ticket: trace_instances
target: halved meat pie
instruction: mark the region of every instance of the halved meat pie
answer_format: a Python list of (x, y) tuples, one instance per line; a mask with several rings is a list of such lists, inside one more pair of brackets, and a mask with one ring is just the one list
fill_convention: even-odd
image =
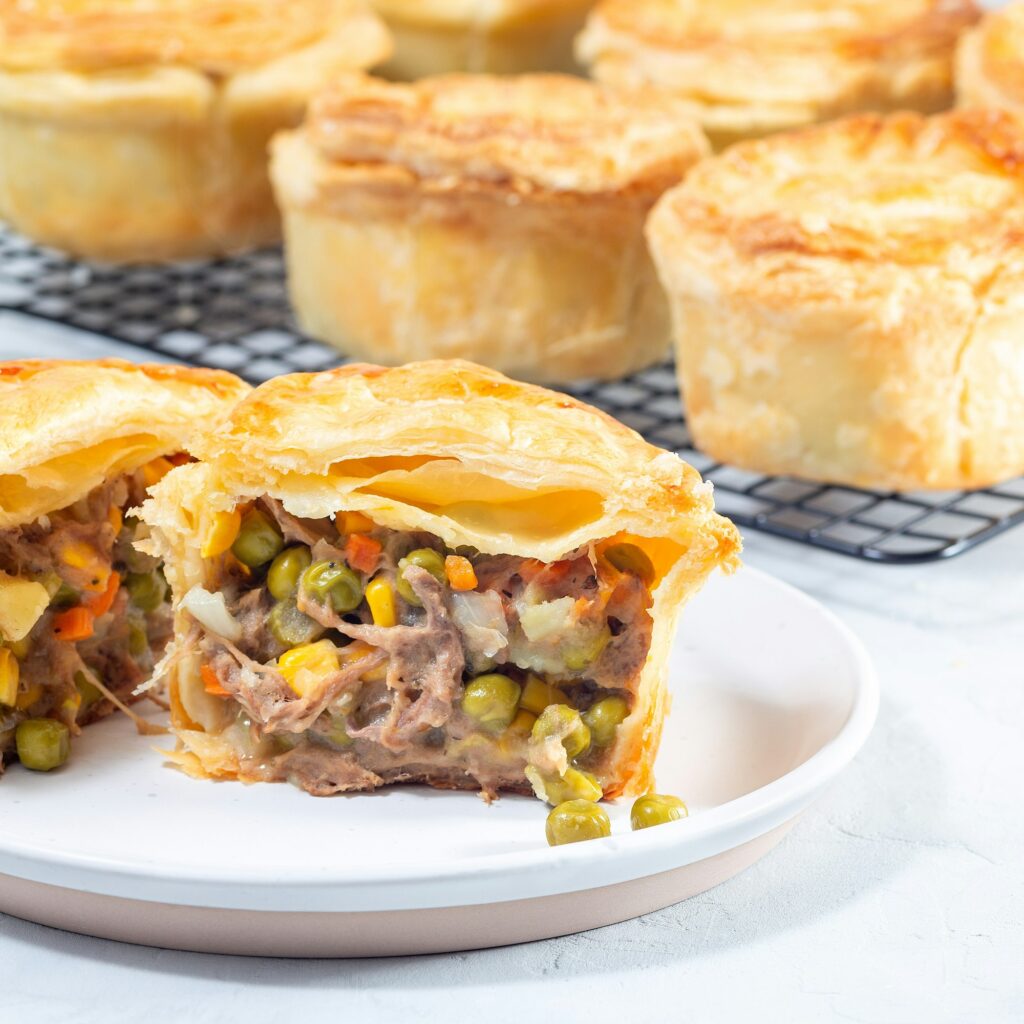
[(66, 760), (70, 736), (125, 701), (153, 669), (153, 656), (171, 636), (170, 605), (158, 561), (132, 547), (145, 528), (126, 512), (144, 501), (147, 488), (173, 467), (197, 424), (209, 425), (248, 389), (228, 373), (116, 362), (28, 361), (0, 364), (0, 764), (16, 755), (29, 768), (49, 770)]
[(317, 796), (415, 780), (441, 787), (534, 792), (551, 801), (646, 791), (665, 713), (667, 656), (680, 606), (716, 566), (733, 567), (739, 546), (735, 529), (713, 511), (711, 491), (694, 470), (607, 416), (574, 400), (467, 363), (436, 361), (387, 370), (369, 365), (274, 379), (237, 406), (225, 429), (200, 441), (200, 462), (175, 470), (158, 485), (142, 513), (176, 596), (176, 639), (169, 670), (173, 723), (180, 743), (171, 758), (192, 775), (253, 781), (289, 779)]

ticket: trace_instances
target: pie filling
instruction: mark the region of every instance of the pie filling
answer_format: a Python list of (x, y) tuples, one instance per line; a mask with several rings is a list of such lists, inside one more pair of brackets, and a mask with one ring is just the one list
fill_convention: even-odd
[(147, 529), (124, 511), (142, 504), (148, 487), (173, 466), (171, 460), (159, 458), (134, 472), (106, 482), (72, 505), (17, 528), (0, 531), (0, 772), (3, 759), (18, 756), (28, 767), (45, 770), (59, 766), (67, 758), (69, 739), (85, 724), (104, 716), (131, 699), (132, 691), (153, 672), (154, 652), (161, 652), (173, 632), (168, 589), (156, 558), (139, 553), (132, 545)]
[(317, 521), (294, 518), (272, 499), (264, 498), (218, 517), (204, 545), (209, 589), (194, 586), (181, 603), (195, 622), (184, 649), (198, 654), (194, 683), (221, 701), (213, 733), (229, 745), (242, 779), (288, 779), (314, 795), (371, 789), (387, 783), (420, 780), (442, 787), (533, 792), (551, 802), (578, 797), (600, 799), (602, 773), (616, 744), (618, 726), (632, 711), (651, 640), (651, 562), (640, 548), (628, 543), (600, 542), (570, 552), (555, 562), (451, 548), (429, 533), (388, 530), (355, 512)]

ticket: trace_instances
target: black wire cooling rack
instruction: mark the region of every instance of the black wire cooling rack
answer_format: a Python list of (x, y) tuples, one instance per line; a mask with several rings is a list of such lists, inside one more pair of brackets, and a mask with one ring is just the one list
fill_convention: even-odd
[[(298, 332), (288, 307), (280, 252), (264, 251), (229, 260), (117, 269), (75, 262), (0, 228), (0, 306), (112, 337), (166, 358), (231, 370), (255, 384), (279, 373), (320, 370), (345, 361), (338, 353)], [(858, 558), (885, 563), (924, 562), (957, 555), (1024, 521), (1024, 477), (978, 492), (908, 493), (876, 492), (751, 473), (713, 461), (691, 446), (671, 362), (611, 383), (581, 382), (565, 389), (617, 417), (656, 444), (678, 453), (715, 484), (717, 507), (740, 525)]]

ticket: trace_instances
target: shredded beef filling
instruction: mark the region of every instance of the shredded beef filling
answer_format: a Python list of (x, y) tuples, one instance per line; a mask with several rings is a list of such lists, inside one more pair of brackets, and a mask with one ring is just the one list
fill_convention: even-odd
[[(567, 706), (584, 715), (609, 696), (617, 699), (621, 717), (630, 710), (651, 642), (650, 589), (643, 572), (613, 562), (600, 544), (576, 550), (555, 562), (450, 550), (431, 534), (393, 531), (339, 513), (337, 520), (304, 521), (287, 513), (278, 502), (264, 498), (244, 510), (241, 529), (277, 533), (276, 556), (263, 558), (251, 535), (238, 538), (234, 552), (208, 566), (208, 577), (223, 594), (227, 610), (241, 627), (241, 638), (233, 643), (199, 621), (194, 642), (200, 653), (207, 691), (234, 702), (236, 715), (226, 714), (222, 735), (235, 743), (242, 778), (288, 779), (314, 795), (370, 789), (392, 782), (418, 780), (453, 788), (531, 792), (526, 775), (532, 724), (548, 702)], [(599, 774), (613, 744), (614, 723), (572, 762), (578, 769)], [(491, 709), (486, 697), (466, 698), (496, 676), (513, 704)], [(334, 591), (322, 583), (342, 576)], [(642, 566), (647, 558), (627, 544)]]
[(85, 724), (109, 714), (115, 706), (106, 693), (125, 703), (132, 701), (132, 691), (151, 674), (155, 657), (171, 638), (172, 624), (167, 588), (156, 560), (132, 547), (140, 528), (136, 520), (124, 518), (124, 510), (140, 504), (145, 495), (145, 473), (141, 470), (101, 485), (76, 504), (18, 528), (0, 531), (0, 570), (8, 576), (41, 583), (50, 595), (50, 603), (27, 635), (17, 641), (0, 636), (0, 646), (16, 659), (17, 689), (10, 704), (0, 701), (0, 772), (5, 760), (16, 756), (18, 724), (31, 719), (52, 719), (64, 724), (73, 736)]

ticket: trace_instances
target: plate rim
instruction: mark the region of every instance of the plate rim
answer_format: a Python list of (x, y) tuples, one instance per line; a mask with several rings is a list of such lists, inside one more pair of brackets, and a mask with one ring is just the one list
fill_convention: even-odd
[[(334, 875), (323, 873), (286, 881), (262, 867), (256, 871), (235, 868), (219, 876), (211, 866), (161, 865), (159, 875), (142, 864), (11, 842), (0, 834), (0, 873), (23, 879), (129, 899), (226, 909), (335, 911), (408, 910), (480, 904), (584, 890), (646, 877), (695, 863), (764, 834), (801, 813), (858, 753), (871, 732), (879, 709), (880, 687), (877, 672), (863, 643), (833, 611), (799, 589), (759, 569), (745, 565), (740, 574), (806, 608), (830, 624), (850, 661), (854, 689), (849, 714), (835, 735), (799, 765), (763, 786), (686, 819), (671, 827), (616, 834), (603, 841), (552, 848), (541, 847), (495, 854), (475, 854), (427, 871), (394, 864), (361, 873), (358, 880), (343, 878), (344, 862), (338, 860)], [(510, 880), (530, 880), (527, 889), (509, 887)]]

